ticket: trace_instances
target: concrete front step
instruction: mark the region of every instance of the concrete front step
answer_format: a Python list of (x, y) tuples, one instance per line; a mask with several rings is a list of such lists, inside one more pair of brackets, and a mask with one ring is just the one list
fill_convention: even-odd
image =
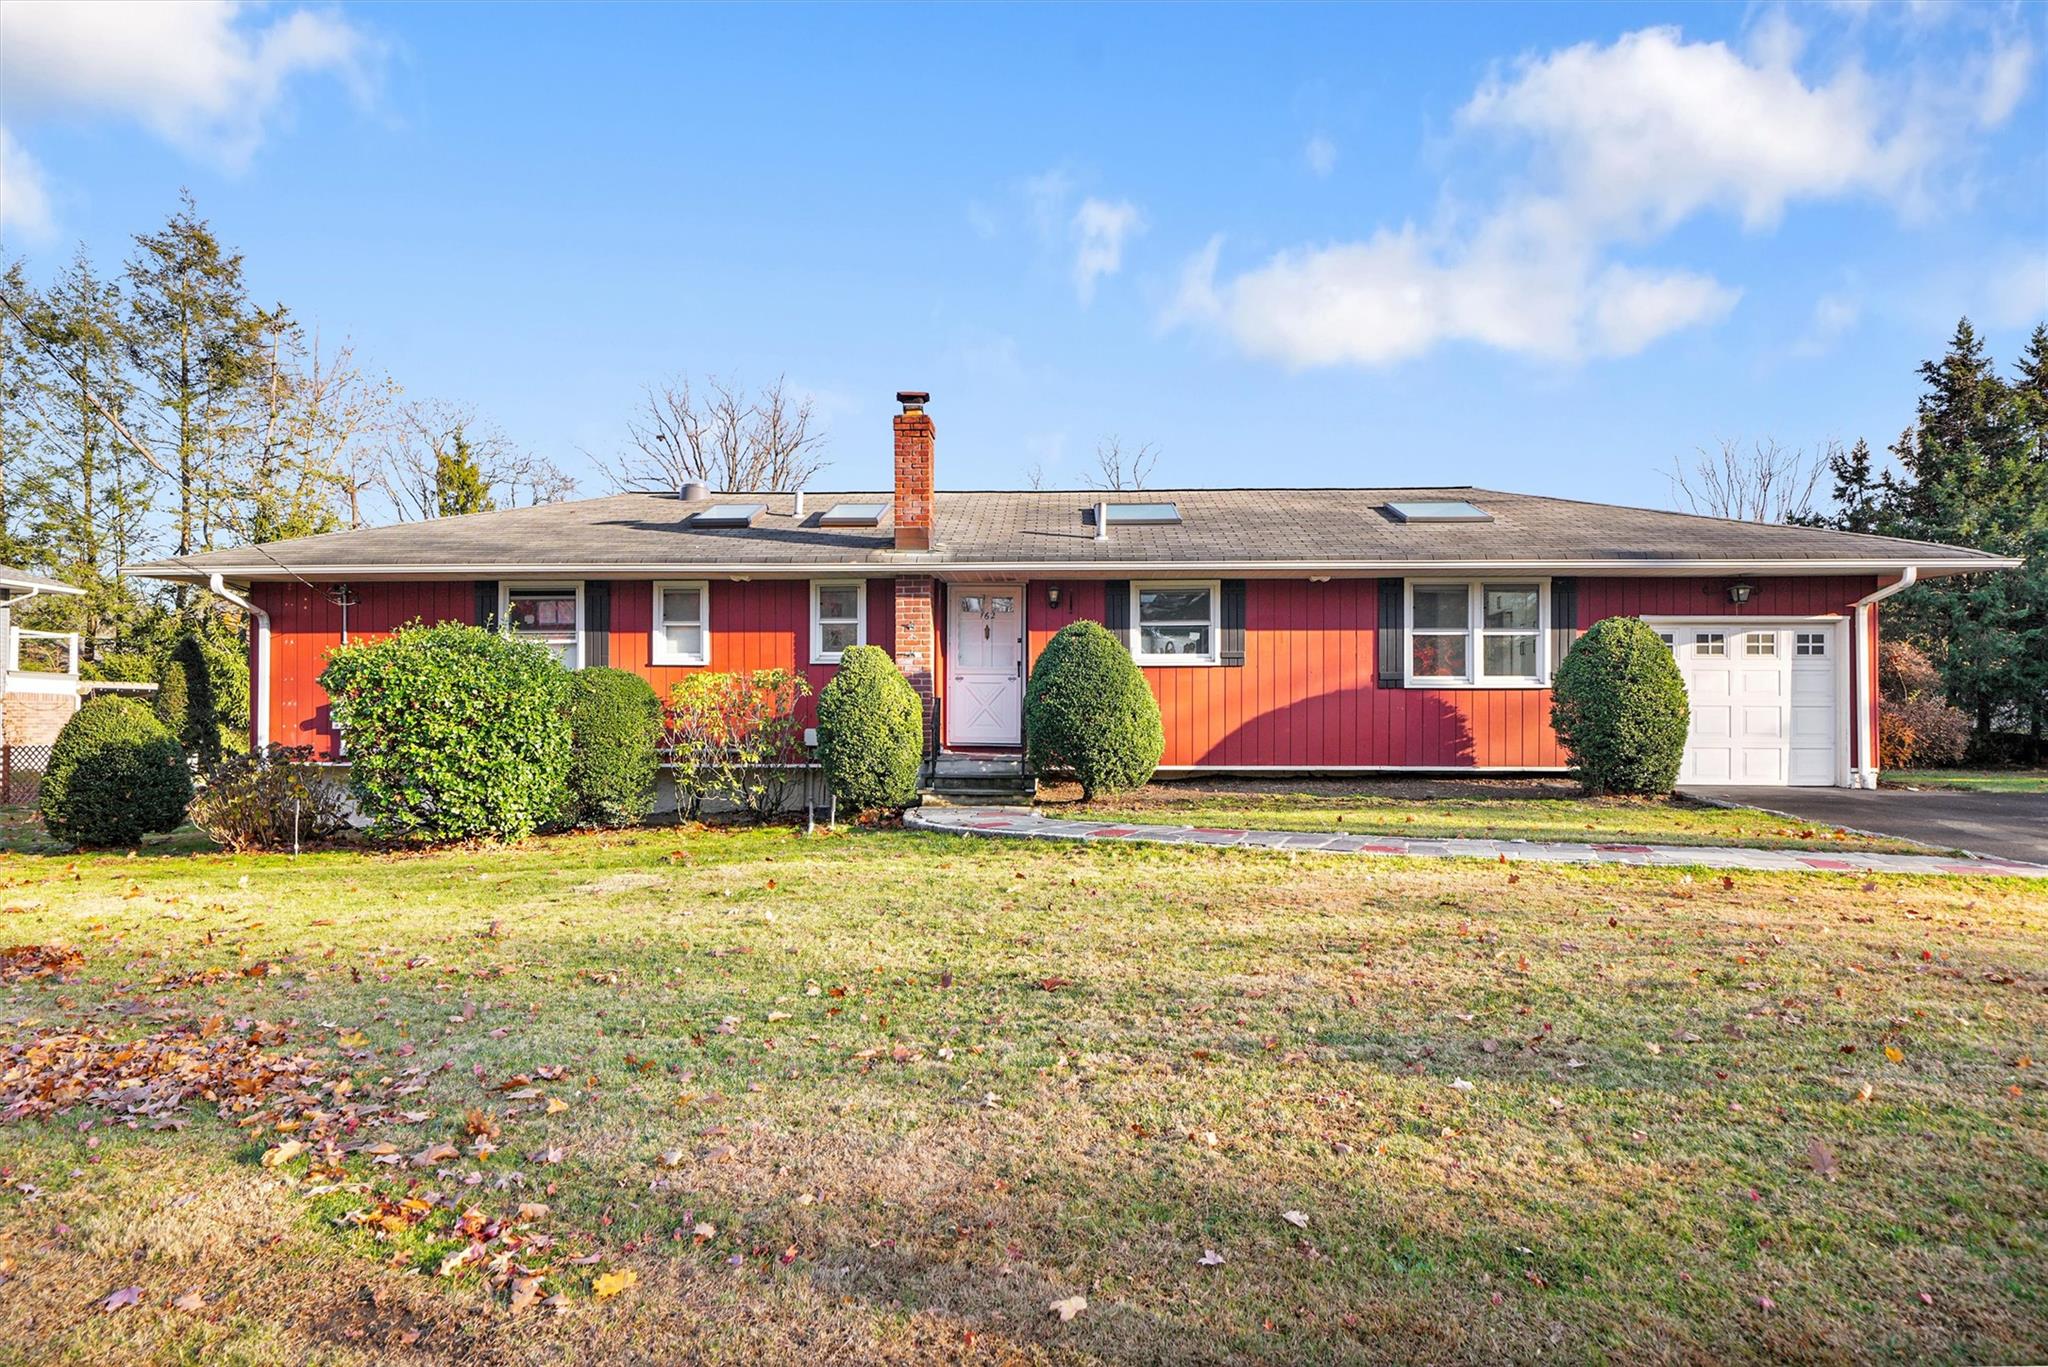
[(1016, 809), (1027, 812), (1032, 809), (1034, 794), (1020, 789), (1008, 792), (979, 790), (964, 794), (927, 789), (920, 794), (920, 805), (928, 808), (991, 809)]

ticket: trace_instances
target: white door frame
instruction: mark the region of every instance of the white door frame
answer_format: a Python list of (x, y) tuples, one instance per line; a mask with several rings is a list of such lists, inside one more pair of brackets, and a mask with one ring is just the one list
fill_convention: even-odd
[(1733, 633), (1740, 630), (1775, 629), (1822, 626), (1829, 629), (1829, 649), (1834, 657), (1835, 695), (1835, 786), (1853, 787), (1853, 772), (1850, 754), (1851, 703), (1849, 650), (1851, 618), (1846, 613), (1758, 616), (1730, 614), (1645, 615), (1641, 620), (1654, 629), (1703, 623)]
[[(947, 744), (1004, 747), (1021, 745), (1024, 678), (1028, 649), (1026, 585), (1022, 582), (953, 582), (946, 585), (946, 668), (948, 676), (947, 703), (944, 712)], [(956, 717), (955, 694), (963, 672), (957, 662), (961, 657), (957, 635), (961, 619), (957, 604), (960, 596), (967, 594), (986, 595), (993, 592), (1014, 596), (1017, 635), (1016, 704), (1010, 734), (1006, 740), (981, 737), (956, 738), (952, 733)]]

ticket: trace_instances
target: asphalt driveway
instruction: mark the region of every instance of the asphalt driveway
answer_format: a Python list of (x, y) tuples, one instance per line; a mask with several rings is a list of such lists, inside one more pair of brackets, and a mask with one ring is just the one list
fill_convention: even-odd
[(1959, 848), (1981, 855), (2048, 864), (2048, 794), (1932, 790), (1803, 788), (1698, 787), (1681, 790), (1694, 796), (1758, 807), (1829, 827), (1847, 827), (1921, 842), (1945, 849)]

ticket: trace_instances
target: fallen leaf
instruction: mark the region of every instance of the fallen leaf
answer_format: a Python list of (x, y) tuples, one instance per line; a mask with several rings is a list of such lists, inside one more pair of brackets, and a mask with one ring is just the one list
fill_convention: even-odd
[(183, 1293), (172, 1302), (173, 1309), (186, 1312), (196, 1312), (202, 1310), (206, 1303), (202, 1293), (196, 1290)]
[(110, 1313), (137, 1305), (142, 1301), (142, 1288), (137, 1285), (119, 1289), (103, 1298), (100, 1304), (102, 1311)]
[(1304, 1213), (1297, 1210), (1290, 1210), (1282, 1213), (1280, 1219), (1298, 1228), (1307, 1228), (1309, 1224), (1309, 1217)]
[(637, 1283), (637, 1273), (630, 1269), (620, 1270), (599, 1275), (593, 1282), (592, 1290), (596, 1298), (601, 1300), (611, 1298), (632, 1287)]
[(1810, 1141), (1807, 1147), (1807, 1154), (1816, 1174), (1833, 1181), (1838, 1172), (1838, 1160), (1827, 1144), (1817, 1138)]
[(530, 1307), (540, 1299), (541, 1278), (537, 1276), (523, 1276), (513, 1278), (510, 1290), (509, 1308), (515, 1313)]
[(1894, 1045), (1886, 1045), (1884, 1049), (1885, 1058), (1894, 1063), (1899, 1063), (1903, 1061), (1903, 1052)]
[(1218, 1266), (1224, 1264), (1227, 1259), (1219, 1252), (1212, 1249), (1205, 1249), (1198, 1262), (1202, 1266)]
[(1087, 1308), (1088, 1302), (1084, 1296), (1076, 1295), (1067, 1298), (1050, 1302), (1047, 1308), (1057, 1314), (1061, 1322), (1068, 1322)]
[(292, 1140), (280, 1144), (266, 1151), (261, 1158), (261, 1166), (268, 1168), (277, 1167), (289, 1161), (305, 1151), (307, 1146), (303, 1142)]

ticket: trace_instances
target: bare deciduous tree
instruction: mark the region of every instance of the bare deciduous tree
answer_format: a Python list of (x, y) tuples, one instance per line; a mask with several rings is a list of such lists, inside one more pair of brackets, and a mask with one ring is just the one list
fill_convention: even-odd
[(1107, 491), (1134, 491), (1144, 489), (1156, 468), (1160, 453), (1154, 444), (1146, 443), (1127, 453), (1118, 436), (1110, 435), (1097, 442), (1096, 453), (1098, 472), (1085, 480), (1089, 487)]
[(1675, 456), (1669, 477), (1676, 499), (1692, 513), (1744, 521), (1784, 523), (1809, 517), (1821, 477), (1836, 444), (1831, 442), (1818, 456), (1809, 458), (1803, 448), (1788, 449), (1769, 439), (1755, 441), (1747, 450), (1735, 439), (1722, 439), (1718, 453), (1699, 448), (1690, 469)]
[(492, 424), (480, 421), (474, 409), (437, 400), (423, 400), (400, 405), (385, 430), (376, 479), (402, 522), (438, 516), (443, 461), (455, 453), (458, 433), (465, 439), (465, 455), (473, 461), (502, 507), (527, 506), (560, 501), (575, 491), (575, 480), (548, 459), (520, 448)]
[(670, 492), (696, 480), (720, 491), (786, 491), (804, 488), (828, 462), (821, 456), (826, 436), (816, 429), (812, 400), (790, 396), (783, 377), (756, 394), (712, 376), (705, 380), (701, 397), (686, 377), (647, 387), (642, 407), (628, 425), (630, 448), (611, 461), (593, 456), (593, 461), (616, 490)]

